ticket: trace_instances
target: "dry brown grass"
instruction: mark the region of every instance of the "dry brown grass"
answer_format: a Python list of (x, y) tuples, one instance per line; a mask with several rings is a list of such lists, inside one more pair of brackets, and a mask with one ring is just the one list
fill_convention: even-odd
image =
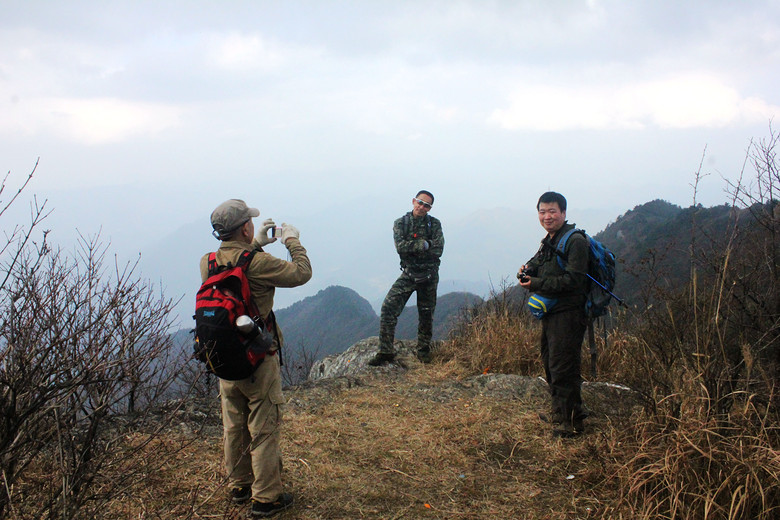
[[(378, 378), (347, 391), (315, 411), (289, 411), (283, 429), (284, 481), (296, 498), (296, 505), (279, 519), (414, 518), (449, 519), (512, 518), (545, 519), (595, 518), (612, 492), (603, 483), (605, 430), (573, 441), (554, 440), (536, 416), (537, 403), (479, 398), (439, 402), (422, 398), (417, 385), (432, 385), (441, 380), (441, 365), (433, 364), (413, 371), (398, 379)], [(148, 473), (95, 517), (132, 519), (245, 518), (248, 507), (229, 504), (222, 471), (221, 439), (215, 435), (205, 438), (171, 433), (148, 446), (148, 457), (141, 463), (150, 465)]]
[(631, 435), (623, 437), (625, 448), (618, 456), (623, 459), (613, 476), (621, 491), (621, 497), (604, 511), (604, 518), (689, 519), (773, 519), (780, 515), (780, 431), (771, 418), (766, 405), (757, 406), (751, 396), (743, 396), (742, 405), (719, 417), (707, 412), (708, 400), (694, 395), (681, 397), (683, 411), (679, 414), (663, 411), (637, 424)]
[[(771, 519), (780, 513), (780, 431), (768, 401), (747, 393), (729, 396), (735, 404), (726, 412), (716, 409), (699, 372), (689, 372), (673, 358), (662, 380), (675, 382), (676, 393), (664, 393), (652, 371), (662, 365), (657, 351), (648, 347), (648, 335), (619, 329), (610, 332), (606, 348), (599, 334), (599, 378), (642, 388), (649, 405), (642, 419), (590, 417), (588, 435), (568, 441), (554, 440), (535, 414), (541, 403), (483, 397), (432, 399), (425, 393), (437, 384), (486, 371), (539, 375), (538, 323), (498, 307), (475, 313), (461, 328), (461, 335), (443, 345), (432, 363), (395, 376), (361, 377), (362, 384), (345, 389), (333, 399), (308, 410), (289, 410), (282, 431), (285, 484), (296, 495), (296, 505), (279, 519), (411, 518), (452, 519), (563, 519), (586, 518), (621, 519)], [(138, 478), (94, 517), (124, 519), (245, 518), (248, 507), (232, 505), (227, 499), (219, 434), (189, 435), (168, 434), (148, 445)], [(116, 466), (105, 475), (107, 484), (124, 470)], [(653, 339), (677, 341), (655, 327)], [(143, 437), (127, 437), (127, 442), (136, 446)], [(30, 517), (18, 514), (13, 520)]]
[[(598, 475), (609, 483), (599, 487), (600, 517), (626, 519), (766, 519), (780, 517), (780, 430), (771, 392), (758, 395), (744, 391), (713, 397), (707, 390), (739, 387), (774, 388), (771, 381), (761, 384), (732, 378), (733, 372), (713, 370), (720, 349), (712, 344), (718, 337), (713, 311), (705, 311), (675, 323), (673, 313), (660, 312), (638, 326), (613, 329), (607, 335), (597, 330), (598, 360), (598, 380), (622, 383), (640, 391), (647, 403), (646, 416), (625, 428), (602, 428), (604, 465)], [(541, 372), (538, 350), (539, 325), (499, 300), (472, 311), (452, 342), (443, 349), (453, 375), (476, 374), (489, 367), (501, 372), (535, 375)], [(698, 322), (698, 343), (680, 341)], [(583, 378), (591, 379), (586, 341), (583, 352)], [(748, 377), (752, 358), (745, 356)], [(618, 495), (609, 491), (611, 487), (619, 490)], [(743, 347), (743, 355), (752, 349)]]
[(533, 318), (508, 301), (498, 298), (469, 310), (453, 334), (452, 340), (444, 343), (441, 349), (441, 359), (453, 361), (462, 368), (464, 374), (477, 374), (489, 372), (528, 375), (539, 375), (543, 373), (539, 357), (539, 344), (540, 328)]
[[(353, 390), (315, 414), (302, 414), (289, 420), (288, 431), (289, 445), (285, 451), (292, 487), (300, 492), (300, 501), (307, 506), (293, 518), (570, 518), (572, 514), (587, 518), (588, 510), (595, 511), (600, 500), (591, 492), (588, 478), (599, 465), (587, 441), (565, 444), (553, 441), (536, 416), (534, 407), (524, 407), (516, 402), (499, 402), (486, 399), (460, 400), (444, 403), (422, 400), (409, 392), (415, 382), (430, 382), (435, 368), (415, 373), (411, 379), (397, 382), (376, 380), (369, 386)], [(576, 477), (566, 481), (568, 474)]]
[[(695, 518), (773, 518), (777, 512), (780, 459), (777, 448), (778, 433), (750, 398), (725, 421), (704, 421), (706, 399), (684, 399), (682, 413), (674, 416), (672, 407), (642, 421), (612, 425), (609, 417), (591, 418), (589, 434), (578, 439), (563, 441), (551, 439), (548, 428), (535, 415), (540, 403), (482, 397), (441, 400), (428, 399), (422, 391), (459, 375), (463, 369), (452, 360), (442, 364), (439, 359), (398, 376), (369, 377), (313, 410), (288, 410), (282, 432), (285, 485), (295, 494), (296, 504), (279, 519), (411, 518), (452, 519)], [(147, 445), (146, 456), (137, 462), (148, 469), (94, 517), (125, 519), (245, 519), (248, 507), (229, 503), (223, 473), (220, 435), (212, 429), (212, 434), (168, 434)], [(125, 439), (134, 446), (144, 441), (140, 434)], [(123, 471), (118, 466), (105, 475), (108, 481)]]

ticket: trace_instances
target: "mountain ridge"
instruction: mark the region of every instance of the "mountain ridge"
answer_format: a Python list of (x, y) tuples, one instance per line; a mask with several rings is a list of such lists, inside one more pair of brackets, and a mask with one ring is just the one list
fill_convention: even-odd
[[(286, 347), (294, 353), (303, 349), (315, 353), (317, 358), (341, 352), (359, 340), (378, 335), (380, 318), (367, 300), (350, 288), (334, 285), (320, 291), (315, 295), (306, 298), (289, 307), (275, 312), (277, 320), (284, 334)], [(434, 315), (433, 339), (438, 340), (446, 338), (463, 309), (483, 301), (481, 297), (467, 292), (452, 292), (437, 297), (437, 309)], [(396, 333), (396, 339), (417, 339), (417, 310), (414, 304), (405, 308), (399, 317)]]
[[(656, 286), (671, 288), (685, 281), (689, 275), (690, 263), (690, 241), (694, 228), (708, 230), (714, 235), (716, 230), (723, 228), (732, 210), (729, 206), (683, 208), (662, 200), (654, 200), (633, 208), (618, 217), (603, 230), (593, 236), (602, 242), (616, 254), (618, 275), (615, 293), (631, 306), (651, 304), (655, 295), (644, 289), (652, 279)], [(283, 332), (288, 353), (293, 359), (303, 351), (318, 359), (341, 352), (359, 340), (379, 335), (379, 318), (376, 307), (354, 289), (334, 284), (275, 312)], [(464, 310), (486, 301), (482, 296), (466, 291), (451, 291), (438, 296), (434, 322), (434, 340), (446, 339)], [(400, 316), (396, 330), (396, 339), (416, 339), (417, 325), (417, 313), (413, 298)], [(500, 295), (510, 299), (517, 304), (523, 303), (527, 293), (515, 284), (513, 276), (496, 289), (492, 290), (487, 299)], [(512, 273), (526, 258), (515, 258)]]

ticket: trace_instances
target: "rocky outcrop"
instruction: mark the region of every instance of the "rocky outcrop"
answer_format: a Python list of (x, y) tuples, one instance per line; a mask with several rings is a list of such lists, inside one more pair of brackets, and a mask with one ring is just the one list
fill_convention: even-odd
[(309, 380), (313, 381), (348, 376), (355, 376), (369, 372), (381, 373), (394, 372), (407, 369), (411, 365), (420, 363), (416, 358), (416, 340), (398, 340), (393, 344), (397, 355), (396, 359), (392, 362), (379, 367), (370, 367), (367, 362), (378, 352), (379, 344), (379, 338), (375, 336), (357, 342), (342, 353), (330, 356), (314, 363), (309, 373)]
[[(378, 337), (371, 337), (358, 342), (342, 353), (325, 358), (313, 365), (307, 382), (290, 389), (291, 406), (301, 408), (312, 408), (353, 387), (371, 385), (373, 377), (396, 376), (420, 363), (416, 358), (416, 342), (411, 340), (395, 341), (396, 360), (380, 367), (369, 366), (368, 361), (378, 352), (379, 342)], [(527, 402), (541, 410), (549, 407), (549, 394), (547, 382), (541, 377), (488, 373), (457, 380), (438, 381), (434, 383), (419, 383), (408, 386), (404, 391), (409, 397), (444, 403), (456, 400), (484, 397), (499, 400), (517, 400)], [(603, 382), (585, 382), (582, 388), (583, 400), (591, 413), (603, 416), (627, 416), (641, 410), (641, 399), (637, 393), (624, 386)]]

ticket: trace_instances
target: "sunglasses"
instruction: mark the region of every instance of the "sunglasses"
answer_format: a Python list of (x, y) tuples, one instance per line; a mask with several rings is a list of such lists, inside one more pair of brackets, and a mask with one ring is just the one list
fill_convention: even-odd
[(432, 208), (432, 204), (419, 199), (415, 198), (415, 202), (424, 207), (428, 209)]

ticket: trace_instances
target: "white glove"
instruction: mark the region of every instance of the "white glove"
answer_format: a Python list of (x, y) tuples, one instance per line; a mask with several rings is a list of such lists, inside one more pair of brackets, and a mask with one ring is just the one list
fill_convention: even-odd
[(277, 238), (268, 236), (268, 231), (276, 226), (273, 219), (269, 218), (263, 221), (262, 226), (257, 233), (256, 240), (261, 247), (274, 242), (278, 239)]
[(282, 226), (282, 230), (281, 237), (282, 243), (286, 245), (287, 240), (290, 238), (299, 238), (300, 234), (299, 230), (293, 226), (283, 222)]
[(428, 240), (424, 241), (423, 247), (424, 251), (426, 251), (430, 248), (430, 244)]

